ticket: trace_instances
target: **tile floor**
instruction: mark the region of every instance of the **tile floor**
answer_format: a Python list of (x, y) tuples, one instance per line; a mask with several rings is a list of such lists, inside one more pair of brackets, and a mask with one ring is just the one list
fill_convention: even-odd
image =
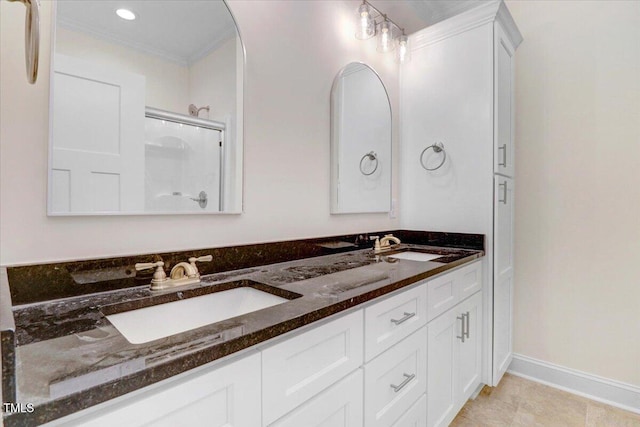
[(523, 426), (546, 427), (640, 427), (640, 415), (629, 412), (508, 374), (505, 375), (497, 388), (492, 388), (485, 386), (476, 399), (467, 402), (450, 426), (454, 427), (519, 427)]

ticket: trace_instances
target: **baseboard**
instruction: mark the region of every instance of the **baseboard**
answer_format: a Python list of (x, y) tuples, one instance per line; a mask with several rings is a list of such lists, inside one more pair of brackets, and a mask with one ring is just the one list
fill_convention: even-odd
[(640, 387), (597, 376), (514, 353), (512, 362), (507, 372), (537, 382), (578, 395), (613, 406), (632, 412), (640, 414)]

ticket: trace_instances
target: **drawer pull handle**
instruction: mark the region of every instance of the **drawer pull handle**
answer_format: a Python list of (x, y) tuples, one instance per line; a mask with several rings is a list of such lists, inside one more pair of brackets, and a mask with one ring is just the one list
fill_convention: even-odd
[(466, 313), (462, 313), (462, 315), (457, 317), (458, 320), (461, 320), (461, 335), (457, 337), (463, 343), (465, 342), (465, 338), (470, 338), (469, 332), (470, 328), (470, 313), (468, 310)]
[(414, 313), (403, 312), (404, 315), (405, 316), (400, 319), (390, 319), (390, 321), (396, 325), (402, 324), (403, 323), (416, 315), (415, 311)]
[(470, 338), (469, 332), (470, 330), (470, 313), (468, 310), (467, 312), (462, 315), (465, 316), (466, 316), (466, 332), (463, 333), (466, 335), (466, 338)]
[(403, 375), (405, 378), (401, 384), (397, 385), (391, 384), (390, 387), (393, 388), (394, 392), (398, 392), (403, 388), (411, 381), (417, 376), (414, 374), (409, 375), (405, 373)]
[(507, 167), (507, 144), (503, 144), (502, 146), (498, 147), (498, 151), (502, 150), (502, 162), (499, 162), (498, 165), (503, 167)]
[(508, 200), (507, 199), (508, 195), (508, 191), (507, 182), (505, 181), (504, 183), (500, 183), (499, 186), (500, 187), (502, 188), (503, 192), (503, 198), (499, 198), (499, 202), (505, 204), (507, 204)]
[(461, 320), (461, 335), (460, 335), (455, 338), (461, 339), (461, 342), (464, 343), (466, 334), (465, 331), (465, 315), (464, 313), (460, 316), (456, 317), (457, 320)]

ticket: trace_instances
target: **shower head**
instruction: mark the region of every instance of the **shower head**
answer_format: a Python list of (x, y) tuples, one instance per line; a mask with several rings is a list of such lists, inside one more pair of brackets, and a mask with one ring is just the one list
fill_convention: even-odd
[(193, 104), (190, 104), (188, 108), (189, 114), (191, 116), (197, 117), (199, 116), (199, 112), (204, 109), (205, 110), (208, 112), (210, 111), (210, 107), (208, 105), (203, 107), (198, 108), (198, 107)]

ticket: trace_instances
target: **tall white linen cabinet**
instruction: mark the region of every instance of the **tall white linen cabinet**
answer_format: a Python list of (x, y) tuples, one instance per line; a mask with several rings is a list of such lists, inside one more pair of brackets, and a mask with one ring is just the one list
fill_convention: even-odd
[[(513, 251), (514, 177), (514, 52), (523, 39), (503, 1), (493, 1), (410, 35), (412, 61), (402, 66), (401, 81), (400, 216), (403, 228), (410, 229), (484, 234), (486, 253), (484, 264), (483, 321), (483, 383), (497, 385), (510, 364), (512, 357)], [(433, 147), (439, 142), (443, 148)]]

